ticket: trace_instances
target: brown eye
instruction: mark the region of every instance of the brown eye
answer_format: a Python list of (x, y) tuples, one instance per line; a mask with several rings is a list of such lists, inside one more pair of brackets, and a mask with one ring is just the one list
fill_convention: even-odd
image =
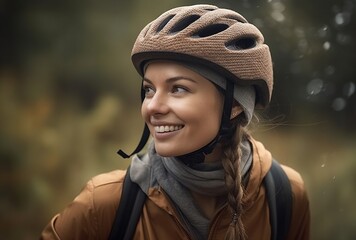
[(184, 87), (180, 86), (174, 86), (172, 89), (172, 93), (184, 93), (189, 91)]

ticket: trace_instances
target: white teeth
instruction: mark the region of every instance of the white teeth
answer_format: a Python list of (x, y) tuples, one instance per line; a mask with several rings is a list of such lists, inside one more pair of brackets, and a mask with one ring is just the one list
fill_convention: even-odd
[(170, 132), (179, 130), (184, 126), (179, 125), (181, 126), (170, 126), (166, 125), (168, 126), (157, 126), (155, 127), (155, 131), (159, 133)]

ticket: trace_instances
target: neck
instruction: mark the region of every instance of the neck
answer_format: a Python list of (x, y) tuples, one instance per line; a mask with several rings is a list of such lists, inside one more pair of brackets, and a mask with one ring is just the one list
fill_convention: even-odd
[(221, 161), (222, 154), (222, 150), (220, 144), (218, 144), (210, 154), (205, 155), (205, 159), (204, 162), (207, 163), (213, 163), (211, 162)]

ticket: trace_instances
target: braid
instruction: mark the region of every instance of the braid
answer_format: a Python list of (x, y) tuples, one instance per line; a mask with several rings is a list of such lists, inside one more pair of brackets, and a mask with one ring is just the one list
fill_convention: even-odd
[(223, 156), (223, 161), (222, 161), (225, 172), (225, 183), (228, 193), (227, 199), (228, 207), (232, 215), (232, 221), (226, 233), (225, 240), (244, 240), (246, 239), (244, 226), (242, 222), (243, 204), (242, 206), (243, 189), (241, 181), (240, 164), (241, 153), (240, 144), (243, 134), (243, 130), (238, 123), (234, 128), (236, 128), (236, 136), (235, 134), (230, 138), (222, 142)]

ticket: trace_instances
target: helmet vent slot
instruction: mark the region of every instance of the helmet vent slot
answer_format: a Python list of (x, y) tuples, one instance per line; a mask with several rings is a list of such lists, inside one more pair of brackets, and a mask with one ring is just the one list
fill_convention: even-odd
[(256, 41), (254, 38), (250, 37), (245, 37), (237, 39), (236, 39), (226, 44), (226, 46), (228, 49), (235, 50), (244, 50), (254, 48), (256, 45)]
[(182, 19), (176, 24), (174, 25), (170, 31), (170, 33), (176, 33), (181, 31), (186, 28), (191, 24), (200, 18), (200, 16), (198, 15), (191, 15)]
[(175, 15), (176, 14), (171, 14), (173, 15), (170, 15), (163, 20), (159, 25), (157, 28), (156, 33), (159, 33), (168, 23)]
[(199, 30), (193, 34), (193, 37), (197, 38), (201, 37), (200, 38), (208, 37), (219, 33), (229, 28), (229, 25), (225, 24), (213, 24)]
[(204, 8), (204, 10), (209, 11), (213, 11), (217, 9), (218, 8), (208, 7), (206, 8)]

